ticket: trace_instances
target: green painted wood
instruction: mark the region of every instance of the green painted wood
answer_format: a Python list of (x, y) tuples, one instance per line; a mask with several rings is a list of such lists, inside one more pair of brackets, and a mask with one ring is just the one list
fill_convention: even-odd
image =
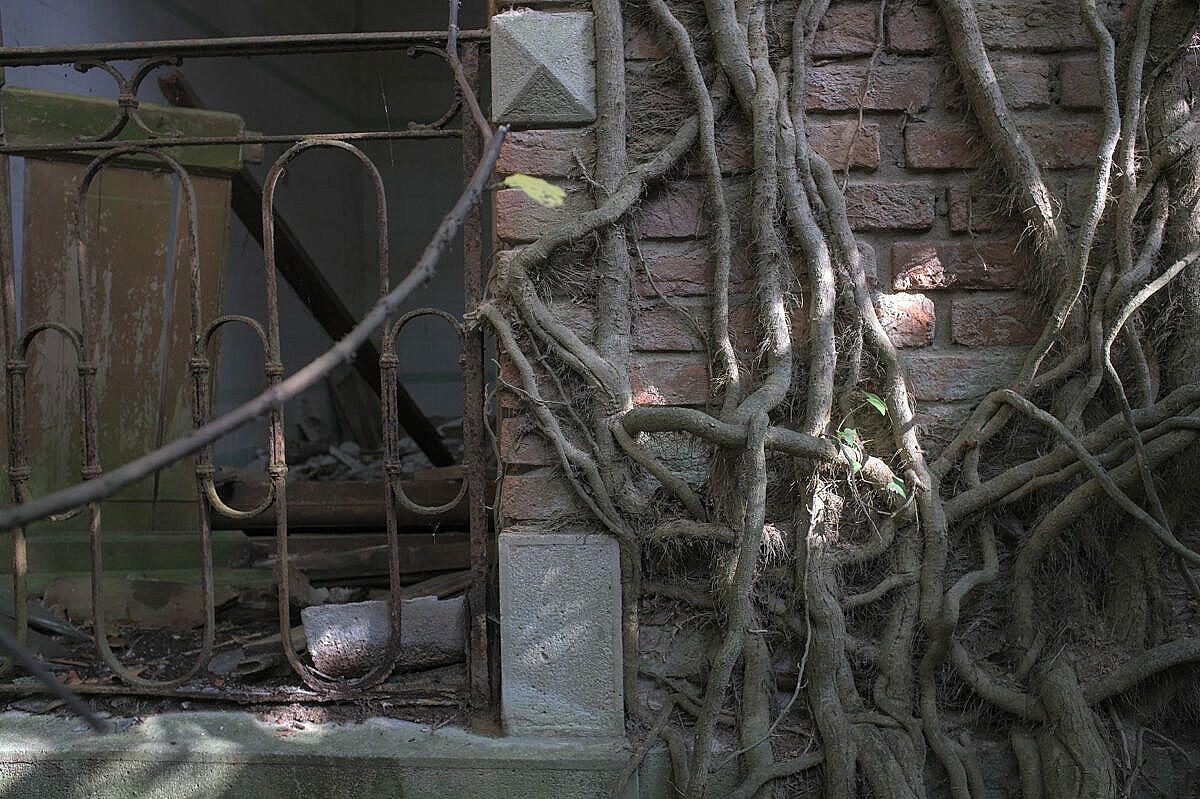
[[(102, 532), (104, 568), (106, 573), (127, 573), (148, 570), (177, 570), (198, 572), (200, 553), (198, 534), (192, 531), (145, 532), (114, 529)], [(29, 571), (33, 575), (86, 572), (90, 570), (89, 542), (86, 533), (79, 531), (44, 531), (28, 540)], [(216, 568), (247, 568), (251, 566), (252, 549), (248, 537), (238, 531), (215, 531), (213, 535), (213, 560)], [(8, 547), (0, 547), (0, 572), (11, 573), (11, 552)]]
[[(118, 106), (115, 100), (54, 93), (15, 87), (6, 87), (0, 91), (7, 145), (22, 147), (75, 142), (79, 136), (96, 136), (106, 131), (118, 114)], [(235, 114), (189, 109), (178, 109), (144, 104), (138, 109), (142, 119), (154, 131), (190, 137), (240, 136), (244, 131), (243, 120)], [(180, 162), (188, 172), (226, 174), (238, 173), (242, 165), (241, 145), (209, 145), (165, 148), (165, 152)], [(115, 142), (148, 138), (142, 130), (130, 122), (116, 138)], [(68, 151), (40, 156), (89, 160), (99, 155), (98, 151)], [(160, 168), (161, 162), (148, 156), (133, 156), (127, 162)]]

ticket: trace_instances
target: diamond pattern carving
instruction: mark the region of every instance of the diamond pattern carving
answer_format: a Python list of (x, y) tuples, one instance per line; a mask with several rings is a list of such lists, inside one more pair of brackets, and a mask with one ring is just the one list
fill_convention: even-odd
[(593, 20), (591, 13), (579, 12), (552, 13), (529, 11), (514, 11), (492, 18), (493, 119), (498, 122), (530, 126), (544, 124), (585, 123), (595, 120), (595, 86)]

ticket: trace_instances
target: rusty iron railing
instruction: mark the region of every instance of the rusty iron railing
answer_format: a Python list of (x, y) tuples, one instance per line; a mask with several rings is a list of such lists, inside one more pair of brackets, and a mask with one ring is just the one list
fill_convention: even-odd
[[(114, 78), (119, 92), (116, 117), (102, 134), (62, 142), (13, 146), (0, 137), (0, 215), (10, 217), (8, 156), (96, 151), (75, 193), (73, 225), (69, 235), (79, 289), (80, 327), (53, 319), (18, 328), (12, 240), (8, 219), (0, 219), (0, 310), (4, 323), (9, 479), (13, 504), (30, 501), (26, 377), (31, 346), (43, 333), (63, 336), (75, 354), (83, 438), (79, 474), (84, 481), (103, 475), (99, 454), (96, 373), (107, 343), (96, 337), (93, 289), (95, 278), (85, 201), (90, 186), (104, 168), (132, 154), (153, 159), (177, 178), (185, 210), (190, 314), (190, 399), (193, 428), (210, 422), (212, 371), (209, 349), (219, 331), (234, 324), (249, 328), (261, 343), (266, 386), (279, 387), (283, 376), (277, 299), (274, 194), (287, 166), (311, 149), (337, 149), (352, 155), (370, 177), (375, 196), (379, 297), (389, 295), (388, 216), (383, 181), (373, 162), (354, 142), (383, 139), (463, 137), (464, 187), (475, 172), (484, 146), (481, 135), (463, 114), (462, 130), (446, 127), (464, 109), (459, 89), (447, 110), (433, 122), (396, 131), (196, 137), (155, 130), (139, 115), (138, 87), (157, 67), (178, 65), (184, 58), (404, 50), (413, 55), (446, 55), (448, 35), (437, 31), (198, 39), (58, 47), (0, 48), (0, 87), (5, 67), (72, 64), (81, 72), (98, 68)], [(74, 686), (81, 693), (213, 698), (248, 703), (340, 700), (394, 694), (386, 684), (399, 654), (401, 567), (395, 504), (432, 519), (469, 496), (472, 586), (467, 595), (469, 704), (478, 711), (493, 705), (495, 680), (488, 627), (489, 561), (483, 433), (483, 337), (443, 310), (423, 309), (408, 313), (385, 328), (380, 363), (383, 390), (381, 407), (386, 463), (381, 501), (386, 507), (391, 633), (387, 654), (368, 673), (353, 679), (331, 679), (306, 664), (290, 645), (287, 471), (282, 406), (274, 405), (266, 418), (269, 490), (259, 508), (233, 508), (215, 490), (212, 443), (201, 448), (194, 458), (203, 617), (200, 650), (182, 675), (158, 680), (146, 678), (118, 658), (109, 642), (103, 602), (103, 531), (98, 500), (68, 514), (87, 513), (95, 642), (100, 659), (121, 684)], [(292, 143), (271, 166), (263, 190), (262, 205), (267, 311), (265, 322), (238, 314), (203, 319), (199, 230), (195, 192), (188, 172), (163, 149), (190, 145)], [(212, 525), (213, 513), (237, 520), (270, 511), (275, 511), (276, 582), (281, 649), (303, 686), (225, 690), (197, 681), (213, 654), (215, 642)], [(396, 337), (412, 318), (431, 314), (449, 322), (459, 342), (463, 378), (464, 476), (458, 497), (449, 506), (425, 507), (410, 500), (399, 480)], [(481, 216), (477, 206), (464, 219), (464, 296), (469, 308), (480, 299), (483, 286)], [(486, 30), (456, 32), (463, 74), (473, 91), (478, 88), (480, 56), (489, 34)], [(27, 595), (29, 566), (24, 524), (11, 530), (14, 597)], [(28, 630), (25, 602), (15, 601), (16, 635), (23, 642)], [(129, 78), (110, 62), (142, 58)], [(28, 693), (31, 686), (0, 682), (0, 694)], [(114, 141), (131, 124), (143, 138)], [(12, 674), (13, 663), (0, 665), (0, 676)]]

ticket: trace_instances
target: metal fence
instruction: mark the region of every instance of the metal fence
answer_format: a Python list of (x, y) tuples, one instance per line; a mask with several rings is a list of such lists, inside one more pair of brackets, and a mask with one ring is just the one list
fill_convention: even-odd
[[(49, 318), (18, 329), (11, 238), (0, 243), (0, 308), (3, 312), (9, 431), (8, 471), (13, 503), (29, 501), (30, 459), (27, 451), (28, 357), (35, 340), (44, 335), (60, 335), (75, 353), (82, 441), (79, 476), (88, 481), (102, 475), (97, 440), (96, 372), (110, 342), (98, 340), (94, 322), (94, 255), (89, 249), (89, 222), (85, 201), (90, 186), (105, 168), (130, 155), (151, 159), (176, 176), (185, 213), (190, 309), (190, 405), (194, 428), (211, 420), (213, 362), (208, 354), (214, 337), (227, 326), (246, 326), (261, 342), (266, 385), (277, 386), (283, 377), (276, 279), (275, 188), (288, 165), (313, 149), (337, 149), (355, 157), (370, 180), (375, 196), (379, 291), (381, 297), (389, 292), (388, 214), (383, 182), (373, 161), (356, 145), (366, 140), (462, 137), (464, 184), (475, 170), (482, 148), (481, 133), (468, 121), (459, 91), (437, 121), (401, 130), (201, 137), (154, 130), (141, 114), (138, 88), (156, 69), (192, 58), (395, 51), (448, 59), (446, 32), (400, 32), (198, 39), (58, 47), (0, 48), (0, 86), (4, 68), (68, 64), (82, 72), (98, 68), (111, 76), (118, 86), (116, 115), (104, 133), (59, 142), (15, 146), (0, 137), (0, 217), (9, 217), (8, 157), (95, 152), (75, 194), (74, 223), (64, 234), (78, 272), (80, 326)], [(95, 643), (99, 659), (118, 678), (118, 684), (74, 686), (81, 693), (216, 698), (242, 702), (323, 701), (394, 695), (403, 688), (387, 681), (399, 654), (401, 557), (395, 507), (435, 519), (468, 496), (472, 585), (466, 597), (468, 624), (468, 699), (476, 711), (492, 704), (494, 681), (489, 653), (489, 558), (483, 430), (483, 339), (480, 331), (464, 328), (455, 317), (433, 308), (406, 314), (386, 327), (379, 357), (385, 478), (379, 500), (386, 510), (392, 632), (386, 654), (367, 673), (355, 678), (332, 678), (316, 671), (290, 645), (287, 455), (282, 407), (275, 406), (266, 419), (269, 491), (259, 508), (236, 508), (224, 503), (215, 486), (211, 443), (194, 458), (203, 621), (200, 647), (182, 673), (167, 679), (149, 679), (113, 652), (103, 609), (103, 529), (98, 501), (72, 512), (86, 514), (89, 541)], [(204, 319), (201, 300), (201, 262), (195, 191), (187, 170), (164, 149), (177, 147), (291, 143), (271, 167), (262, 190), (261, 212), (267, 301), (265, 321), (232, 314)], [(202, 676), (216, 646), (212, 533), (214, 514), (237, 520), (269, 512), (274, 514), (278, 620), (281, 649), (298, 680), (289, 685), (232, 690), (216, 687)], [(459, 341), (463, 384), (464, 479), (457, 498), (447, 506), (427, 507), (412, 501), (403, 491), (397, 442), (403, 429), (398, 391), (396, 337), (406, 323), (423, 314), (443, 318)], [(476, 209), (464, 223), (464, 296), (468, 309), (480, 300), (483, 284), (481, 216)], [(472, 89), (477, 88), (480, 62), (489, 37), (485, 29), (458, 32), (462, 72)], [(27, 596), (28, 559), (24, 527), (12, 530), (13, 593), (17, 598)], [(23, 638), (28, 628), (25, 603), (16, 601), (16, 633)], [(27, 693), (30, 685), (0, 682), (0, 694)], [(137, 61), (131, 75), (123, 74), (112, 62)], [(136, 140), (115, 141), (130, 126), (138, 131)], [(457, 129), (448, 126), (460, 113), (465, 123)], [(0, 673), (11, 677), (11, 662)]]

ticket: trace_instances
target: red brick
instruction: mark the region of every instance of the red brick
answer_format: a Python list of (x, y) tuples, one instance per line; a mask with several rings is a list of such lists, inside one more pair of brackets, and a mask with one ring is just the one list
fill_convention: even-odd
[(705, 195), (703, 183), (694, 181), (678, 181), (670, 184), (664, 189), (648, 197), (633, 215), (633, 223), (640, 236), (651, 238), (686, 238), (702, 236), (706, 233), (707, 224), (704, 220), (702, 210)]
[(668, 57), (671, 51), (670, 40), (665, 34), (660, 34), (655, 25), (647, 19), (637, 18), (634, 14), (625, 13), (624, 18), (624, 47), (626, 60), (656, 60)]
[[(715, 134), (718, 164), (723, 174), (748, 172), (753, 168), (754, 160), (748, 127), (739, 115), (735, 117), (718, 122)], [(694, 158), (695, 163), (693, 174), (700, 174), (702, 167), (698, 158)]]
[(569, 191), (564, 205), (556, 208), (548, 208), (535, 202), (518, 189), (504, 189), (495, 193), (495, 229), (498, 237), (507, 241), (518, 242), (527, 242), (535, 240), (548, 230), (575, 218), (581, 213), (594, 207), (590, 196), (582, 190)]
[(861, 63), (849, 64), (836, 63), (810, 69), (806, 95), (806, 108), (815, 111), (841, 111), (858, 110), (861, 100), (863, 109), (870, 111), (915, 111), (927, 107), (930, 95), (930, 70), (925, 64), (899, 64), (877, 67), (872, 74), (869, 91), (862, 98), (864, 83), (869, 73), (869, 65)]
[(925, 295), (919, 294), (896, 293), (879, 295), (877, 299), (877, 311), (881, 323), (896, 347), (923, 347), (933, 343), (935, 320), (935, 311), (933, 302)]
[(1100, 145), (1100, 132), (1097, 120), (1081, 119), (1060, 122), (1040, 120), (1020, 127), (1037, 156), (1040, 164), (1047, 169), (1073, 169), (1090, 166), (1096, 162), (1096, 153)]
[(709, 398), (708, 368), (705, 355), (697, 353), (688, 355), (659, 355), (635, 357), (630, 370), (631, 387), (637, 405), (705, 405)]
[(1086, 55), (1063, 57), (1060, 66), (1060, 104), (1066, 108), (1081, 109), (1100, 108), (1104, 102), (1097, 70), (1098, 62), (1096, 56)]
[(858, 183), (848, 185), (845, 196), (847, 213), (852, 228), (857, 231), (890, 230), (925, 230), (931, 227), (935, 214), (933, 185), (921, 183)]
[(930, 6), (901, 3), (900, 7), (890, 13), (887, 20), (887, 39), (889, 48), (895, 52), (905, 54), (925, 54), (945, 49), (946, 43), (944, 26), (936, 9)]
[(502, 485), (502, 513), (507, 519), (519, 521), (532, 520), (549, 520), (582, 516), (587, 513), (586, 507), (565, 477), (559, 472), (549, 469), (540, 469), (529, 473), (505, 476)]
[(925, 290), (951, 288), (984, 289), (1014, 288), (1020, 283), (1028, 265), (1028, 254), (1013, 241), (991, 241), (966, 240), (948, 241), (896, 242), (892, 247), (893, 288), (900, 290)]
[(594, 139), (591, 128), (579, 129), (511, 131), (505, 139), (496, 168), (497, 175), (520, 173), (546, 177), (564, 177), (578, 173), (580, 161), (590, 173), (593, 167), (595, 152)]
[(558, 463), (557, 457), (547, 441), (528, 416), (523, 415), (501, 419), (498, 436), (499, 440), (500, 457), (505, 464), (517, 466), (539, 466), (554, 465)]
[(945, 445), (954, 439), (974, 409), (976, 403), (968, 401), (956, 403), (930, 402), (917, 402), (914, 418), (922, 433), (922, 443), (929, 457), (935, 457)]
[(1068, 169), (1091, 166), (1095, 161), (1100, 142), (1100, 131), (1096, 121), (1089, 119), (1076, 119), (1065, 121), (1054, 121), (1040, 120), (1022, 125), (1022, 129), (1040, 164), (1048, 169)]
[[(759, 304), (751, 299), (747, 299), (731, 306), (729, 324), (732, 343), (735, 348), (744, 352), (758, 352), (764, 341), (764, 331), (760, 321), (761, 316)], [(800, 342), (807, 339), (809, 319), (807, 305), (788, 303), (785, 308), (788, 318), (789, 334), (793, 342)]]
[(511, 359), (501, 352), (498, 359), (499, 360), (498, 393), (500, 405), (504, 408), (512, 409), (521, 408), (524, 403), (523, 395), (519, 395), (507, 387), (512, 386), (519, 388), (524, 387), (519, 373)]
[(976, 126), (964, 123), (918, 123), (905, 126), (905, 156), (907, 166), (912, 169), (938, 170), (975, 168), (980, 165), (982, 151), (987, 147)]
[(1013, 227), (1018, 220), (1011, 209), (1006, 195), (976, 184), (964, 186), (953, 186), (948, 189), (948, 214), (950, 229), (954, 232), (989, 232)]
[(991, 48), (1048, 52), (1094, 46), (1094, 41), (1082, 23), (1077, 0), (989, 0), (978, 5), (978, 16), (985, 45)]
[[(905, 153), (908, 166), (914, 169), (940, 170), (974, 168), (982, 163), (982, 156), (987, 150), (987, 143), (975, 125), (967, 123), (921, 123), (908, 125), (905, 131)], [(1022, 121), (1021, 129), (1041, 165), (1050, 169), (1071, 169), (1089, 165), (1093, 162), (1099, 143), (1099, 132), (1094, 121), (1089, 119), (1054, 120), (1037, 119)]]
[(1001, 55), (993, 57), (993, 63), (999, 84), (1010, 107), (1018, 110), (1047, 108), (1051, 101), (1051, 69), (1049, 61), (1042, 57)]
[[(708, 313), (706, 307), (694, 305), (682, 306), (677, 304), (669, 305), (659, 302), (636, 309), (632, 325), (633, 348), (645, 352), (683, 352), (702, 351), (704, 347), (701, 331), (708, 332)], [(684, 311), (690, 316), (690, 320), (684, 316)]]
[(659, 293), (669, 297), (699, 296), (708, 294), (711, 286), (712, 255), (706, 242), (701, 240), (694, 241), (642, 242), (639, 248), (643, 262), (635, 271), (635, 283), (638, 295), (644, 297), (657, 297)]
[[(694, 107), (689, 88), (675, 59), (670, 58), (654, 61), (627, 61), (625, 73), (626, 83), (627, 116), (641, 125), (668, 119), (681, 120), (685, 114), (681, 110)], [(674, 133), (675, 124), (669, 132)]]
[(813, 55), (819, 58), (870, 54), (874, 51), (876, 42), (878, 3), (850, 2), (830, 6), (819, 26), (813, 42)]
[(951, 336), (955, 343), (973, 347), (1004, 345), (1029, 344), (1036, 340), (1039, 331), (1035, 322), (1036, 313), (1028, 297), (1022, 294), (989, 295), (964, 296), (953, 300), (951, 307)]
[(595, 315), (593, 309), (568, 300), (555, 300), (549, 304), (551, 309), (562, 323), (578, 336), (586, 343), (592, 343), (595, 335)]
[(851, 168), (877, 169), (880, 162), (880, 129), (877, 123), (864, 123), (860, 128), (855, 120), (810, 121), (807, 129), (809, 142), (815, 152), (826, 159), (832, 168), (839, 171), (845, 169), (848, 161)]
[(877, 256), (875, 247), (860, 238), (857, 243), (857, 247), (860, 259), (860, 263), (864, 272), (867, 282), (869, 288), (875, 288), (878, 280), (878, 273)]
[(968, 353), (942, 352), (932, 349), (915, 350), (904, 354), (903, 359), (912, 398), (919, 401), (954, 401), (980, 398), (994, 389), (1008, 385), (1018, 373), (1026, 352), (1025, 348), (1006, 348), (985, 349)]

